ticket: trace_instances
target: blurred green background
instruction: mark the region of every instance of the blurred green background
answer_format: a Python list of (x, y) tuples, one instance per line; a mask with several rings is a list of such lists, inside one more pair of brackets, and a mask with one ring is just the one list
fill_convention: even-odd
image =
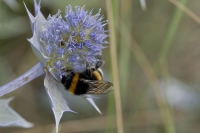
[[(114, 23), (109, 23), (115, 25), (115, 33), (117, 45), (117, 57), (119, 72), (121, 101), (122, 105), (123, 125), (124, 133), (199, 133), (200, 129), (200, 88), (200, 59), (199, 61), (200, 53), (200, 23), (197, 18), (195, 21), (191, 16), (186, 14), (183, 10), (170, 2), (176, 0), (147, 0), (146, 5), (147, 9), (143, 11), (139, 0), (113, 0), (111, 5), (106, 8), (106, 1), (98, 0), (42, 0), (41, 5), (41, 10), (46, 18), (49, 14), (55, 14), (59, 8), (64, 14), (65, 6), (69, 4), (73, 6), (80, 5), (89, 10), (93, 9), (95, 14), (101, 8), (106, 20), (107, 14), (113, 12), (114, 18)], [(1, 86), (13, 80), (28, 70), (39, 61), (33, 53), (27, 39), (32, 36), (29, 20), (23, 4), (23, 0), (0, 0), (0, 86)], [(60, 123), (61, 127), (60, 133), (76, 132), (87, 133), (117, 133), (114, 92), (96, 99), (95, 101), (102, 112), (101, 116), (87, 101), (80, 97), (72, 96), (61, 87), (64, 96), (68, 102), (70, 108), (79, 114), (65, 113)], [(54, 118), (50, 103), (43, 84), (44, 76), (42, 76), (1, 98), (8, 98), (14, 95), (14, 99), (10, 104), (11, 107), (27, 120), (36, 126), (30, 129), (25, 129), (13, 127), (6, 128), (0, 127), (0, 133), (50, 133), (54, 127)], [(103, 68), (105, 75), (105, 80), (112, 81), (112, 70), (115, 66), (111, 63), (110, 48), (103, 50), (103, 58), (106, 62)], [(180, 3), (191, 10), (195, 14), (200, 16), (200, 0), (179, 0)], [(34, 8), (32, 0), (24, 0), (29, 10), (33, 13)]]

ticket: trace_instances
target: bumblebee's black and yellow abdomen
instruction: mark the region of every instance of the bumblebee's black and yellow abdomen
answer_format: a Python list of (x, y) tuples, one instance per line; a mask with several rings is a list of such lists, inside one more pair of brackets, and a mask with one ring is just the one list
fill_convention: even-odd
[(72, 79), (71, 84), (68, 89), (72, 94), (74, 94), (76, 89), (79, 82), (79, 74), (75, 74)]
[(89, 85), (83, 81), (79, 80), (77, 84), (76, 88), (73, 94), (76, 95), (81, 95), (86, 94), (89, 89)]
[[(89, 89), (90, 89), (90, 85), (87, 83), (83, 81), (86, 80), (102, 80), (102, 76), (98, 70), (95, 70), (93, 71), (91, 76), (87, 75), (86, 72), (79, 73), (73, 74), (68, 74), (67, 76), (63, 76), (62, 81), (62, 83), (69, 92), (75, 95), (81, 95), (86, 94)], [(83, 80), (80, 79), (85, 79)]]

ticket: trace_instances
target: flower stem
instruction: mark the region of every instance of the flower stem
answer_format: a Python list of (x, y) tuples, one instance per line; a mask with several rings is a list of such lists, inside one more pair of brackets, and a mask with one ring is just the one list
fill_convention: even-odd
[(37, 63), (37, 64), (25, 73), (16, 79), (10, 82), (5, 85), (0, 87), (0, 97), (17, 89), (27, 83), (40, 76), (44, 74), (44, 72), (43, 67), (41, 63)]

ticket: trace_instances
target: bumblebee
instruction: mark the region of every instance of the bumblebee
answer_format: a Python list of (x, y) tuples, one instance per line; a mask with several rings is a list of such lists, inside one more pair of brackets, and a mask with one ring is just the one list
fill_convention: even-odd
[(98, 60), (94, 68), (89, 67), (88, 62), (86, 62), (86, 70), (80, 73), (76, 73), (72, 70), (66, 70), (65, 74), (63, 75), (62, 76), (61, 82), (67, 90), (71, 93), (75, 95), (79, 95), (96, 94), (96, 95), (100, 94), (104, 94), (108, 93), (113, 90), (113, 84), (109, 82), (105, 81), (103, 81), (103, 74), (101, 70), (99, 69), (103, 62), (102, 60)]

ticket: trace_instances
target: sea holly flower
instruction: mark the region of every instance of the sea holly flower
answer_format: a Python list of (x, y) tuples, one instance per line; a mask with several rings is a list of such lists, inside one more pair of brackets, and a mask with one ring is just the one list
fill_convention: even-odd
[(62, 11), (58, 10), (57, 14), (48, 16), (47, 20), (43, 20), (42, 28), (37, 26), (37, 21), (41, 20), (36, 20), (34, 28), (39, 45), (40, 45), (38, 50), (44, 55), (44, 58), (48, 58), (46, 62), (45, 61), (46, 65), (52, 74), (59, 82), (62, 78), (58, 75), (62, 75), (64, 72), (63, 68), (67, 69), (71, 69), (75, 72), (83, 72), (86, 68), (86, 59), (90, 64), (91, 66), (95, 66), (96, 62), (101, 58), (103, 45), (107, 42), (103, 40), (107, 37), (103, 28), (108, 21), (102, 22), (103, 17), (100, 17), (100, 11), (96, 14), (92, 16), (92, 11), (89, 12), (85, 11), (83, 7), (76, 6), (74, 11), (70, 4), (69, 6), (66, 6), (65, 15), (64, 17), (61, 16), (60, 12)]
[[(100, 14), (101, 9), (97, 14), (93, 15), (93, 11), (85, 11), (83, 7), (77, 6), (73, 9), (71, 5), (66, 6), (65, 13), (63, 17), (60, 10), (54, 15), (49, 15), (46, 20), (40, 10), (40, 2), (38, 3), (34, 0), (35, 16), (31, 14), (25, 5), (30, 21), (33, 36), (28, 40), (31, 44), (33, 51), (39, 60), (40, 62), (26, 73), (17, 79), (10, 83), (0, 88), (0, 96), (12, 91), (35, 78), (43, 74), (45, 69), (46, 76), (44, 82), (45, 87), (51, 101), (52, 107), (56, 122), (56, 130), (58, 133), (58, 125), (61, 118), (64, 112), (68, 111), (73, 112), (68, 106), (66, 101), (61, 93), (59, 89), (59, 85), (62, 78), (66, 70), (72, 70), (76, 73), (80, 73), (86, 70), (87, 64), (94, 68), (96, 64), (101, 58), (102, 54), (102, 49), (107, 47), (103, 45), (108, 43), (104, 40), (108, 36), (104, 28), (108, 21), (103, 21), (102, 22), (103, 18)], [(87, 96), (86, 98), (93, 106), (100, 114), (100, 111), (94, 102), (91, 96)], [(5, 90), (9, 85), (10, 89)]]

